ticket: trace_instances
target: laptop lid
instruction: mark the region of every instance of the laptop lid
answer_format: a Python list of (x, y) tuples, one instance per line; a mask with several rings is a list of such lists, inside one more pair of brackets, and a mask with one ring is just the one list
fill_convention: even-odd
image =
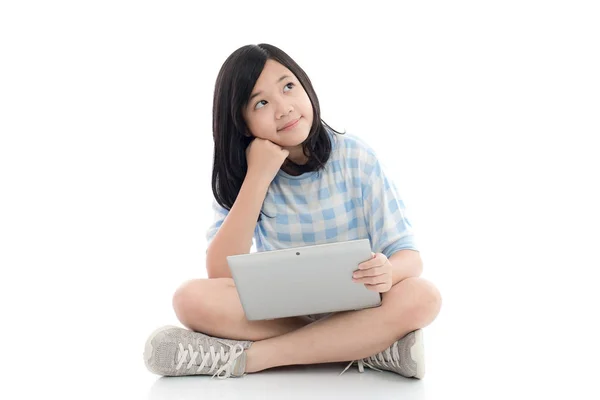
[(355, 240), (239, 255), (228, 256), (227, 259), (247, 320), (259, 320), (360, 309), (378, 306), (382, 303), (380, 293), (369, 290), (361, 283), (352, 282), (352, 275), (360, 263), (370, 260), (372, 255), (369, 239)]

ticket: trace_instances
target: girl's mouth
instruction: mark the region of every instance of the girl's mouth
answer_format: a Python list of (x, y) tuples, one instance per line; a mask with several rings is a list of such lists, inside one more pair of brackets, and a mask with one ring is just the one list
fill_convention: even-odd
[(285, 126), (281, 129), (278, 131), (286, 131), (290, 130), (294, 128), (298, 125), (299, 122), (302, 117), (300, 117), (295, 121)]

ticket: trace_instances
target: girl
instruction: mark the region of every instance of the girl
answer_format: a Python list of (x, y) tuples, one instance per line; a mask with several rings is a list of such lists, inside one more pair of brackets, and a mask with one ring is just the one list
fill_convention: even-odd
[[(424, 374), (423, 328), (432, 322), (440, 312), (441, 298), (436, 286), (421, 278), (422, 263), (404, 205), (393, 184), (384, 173), (372, 149), (356, 137), (335, 131), (321, 120), (319, 102), (308, 76), (286, 53), (271, 44), (243, 46), (229, 56), (219, 72), (215, 87), (213, 109), (214, 160), (212, 180), (215, 220), (207, 232), (208, 246), (206, 264), (209, 279), (187, 281), (174, 293), (173, 306), (179, 321), (189, 329), (167, 326), (152, 333), (146, 343), (144, 357), (147, 368), (154, 373), (167, 376), (208, 374), (222, 378), (237, 377), (277, 366), (351, 361), (343, 372), (356, 361), (361, 373), (365, 364), (374, 369), (392, 371), (406, 377), (422, 378)], [(375, 256), (361, 265), (354, 275), (354, 281), (382, 294), (381, 307), (355, 311), (258, 321), (247, 321), (225, 258), (230, 255), (249, 253), (254, 239), (258, 251), (358, 239), (370, 239)]]

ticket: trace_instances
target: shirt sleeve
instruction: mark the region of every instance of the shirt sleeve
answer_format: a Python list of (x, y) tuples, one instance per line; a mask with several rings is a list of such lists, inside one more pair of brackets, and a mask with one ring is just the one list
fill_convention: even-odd
[[(209, 227), (206, 232), (206, 237), (207, 243), (206, 248), (208, 248), (230, 211), (220, 205), (213, 199), (212, 205), (213, 215), (213, 221)], [(251, 242), (251, 250), (254, 249), (255, 244), (255, 240), (254, 235)]]
[(206, 234), (207, 246), (208, 247), (216, 235), (216, 234), (223, 223), (225, 219), (229, 212), (230, 211), (219, 205), (214, 198), (212, 203), (213, 217), (213, 222), (207, 230)]
[(393, 182), (389, 179), (377, 158), (373, 155), (371, 163), (365, 168), (362, 182), (363, 196), (363, 203), (367, 228), (372, 247), (373, 253), (382, 253), (389, 258), (397, 251), (409, 249), (418, 251), (413, 229), (407, 215), (405, 206)]

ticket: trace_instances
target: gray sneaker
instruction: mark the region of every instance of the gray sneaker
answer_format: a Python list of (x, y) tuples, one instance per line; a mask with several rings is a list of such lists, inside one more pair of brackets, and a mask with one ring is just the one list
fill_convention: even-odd
[(246, 351), (253, 342), (218, 338), (213, 337), (197, 332), (173, 326), (165, 326), (154, 331), (149, 337), (145, 345), (144, 358), (146, 366), (150, 372), (160, 375), (167, 376), (200, 375), (210, 375), (223, 379), (231, 376), (240, 377), (245, 375), (246, 357)]
[(359, 370), (362, 374), (365, 365), (377, 371), (386, 370), (397, 373), (405, 377), (411, 378), (422, 379), (425, 373), (424, 344), (423, 346), (423, 333), (422, 328), (409, 333), (382, 352), (364, 359), (350, 362), (346, 368), (340, 375), (344, 373), (353, 363), (357, 362)]

